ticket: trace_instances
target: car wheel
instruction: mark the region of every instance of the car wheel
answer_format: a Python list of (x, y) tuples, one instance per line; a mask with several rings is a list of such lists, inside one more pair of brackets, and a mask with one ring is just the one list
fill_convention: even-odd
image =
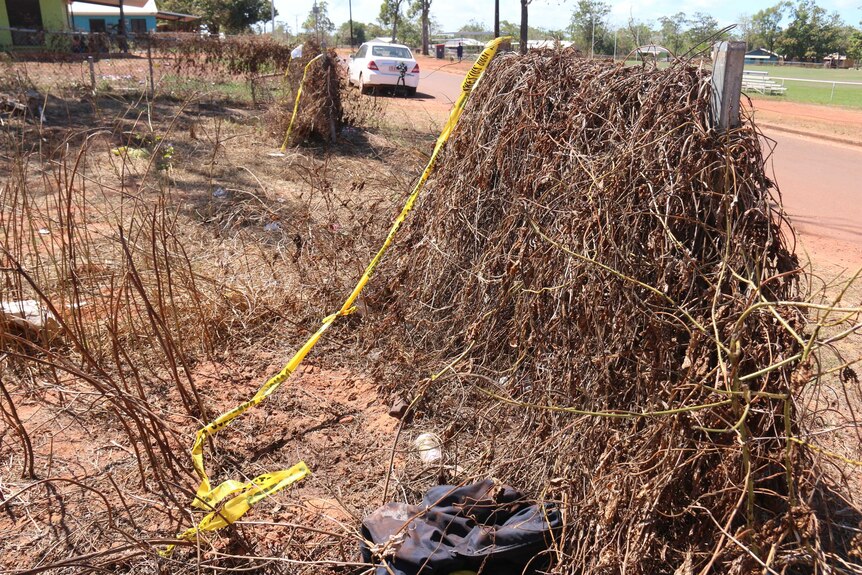
[(360, 74), (359, 79), (359, 85), (358, 83), (360, 93), (363, 94), (368, 94), (370, 93), (370, 89), (367, 85), (366, 87), (362, 74)]

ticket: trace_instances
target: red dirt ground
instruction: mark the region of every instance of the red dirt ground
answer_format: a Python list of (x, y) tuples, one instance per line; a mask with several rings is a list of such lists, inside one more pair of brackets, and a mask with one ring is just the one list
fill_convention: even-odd
[(764, 126), (772, 126), (796, 130), (818, 136), (833, 137), (857, 143), (862, 146), (862, 111), (832, 106), (826, 106), (769, 100), (758, 99), (752, 101), (755, 121)]

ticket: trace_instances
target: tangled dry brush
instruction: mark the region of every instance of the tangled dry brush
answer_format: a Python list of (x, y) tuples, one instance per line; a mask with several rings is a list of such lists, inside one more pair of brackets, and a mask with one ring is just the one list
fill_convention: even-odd
[[(404, 358), (393, 388), (418, 402), (417, 417), (423, 426), (437, 424), (458, 469), (476, 477), (492, 475), (563, 502), (567, 516), (563, 539), (554, 551), (559, 572), (587, 573), (806, 572), (826, 563), (850, 571), (848, 544), (860, 520), (854, 512), (826, 501), (808, 450), (788, 438), (800, 433), (795, 402), (806, 380), (804, 314), (789, 302), (800, 297), (802, 273), (782, 231), (782, 216), (773, 185), (766, 176), (758, 134), (750, 120), (722, 135), (710, 128), (709, 72), (679, 63), (664, 71), (579, 59), (573, 52), (548, 51), (499, 56), (490, 66), (448, 144), (408, 229), (372, 298), (389, 340)], [(435, 381), (422, 378), (448, 365)], [(829, 510), (840, 507), (848, 514), (837, 519)]]

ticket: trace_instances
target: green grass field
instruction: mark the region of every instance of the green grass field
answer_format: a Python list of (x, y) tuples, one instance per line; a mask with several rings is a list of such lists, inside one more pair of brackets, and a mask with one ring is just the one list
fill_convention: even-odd
[(833, 81), (862, 82), (862, 69), (845, 69), (806, 68), (791, 66), (774, 66), (746, 65), (744, 70), (751, 71), (764, 71), (768, 72), (770, 76), (816, 80)]
[[(779, 96), (767, 96), (754, 92), (747, 92), (750, 97), (805, 103), (831, 105), (862, 109), (862, 85), (850, 85), (835, 84), (834, 89), (832, 84), (795, 81), (791, 80), (776, 80), (787, 88), (786, 94)], [(746, 65), (745, 70), (769, 72), (769, 78), (790, 78), (802, 80), (817, 80), (827, 82), (858, 82), (862, 84), (862, 70), (847, 70), (816, 68), (803, 68), (788, 66), (768, 66)]]

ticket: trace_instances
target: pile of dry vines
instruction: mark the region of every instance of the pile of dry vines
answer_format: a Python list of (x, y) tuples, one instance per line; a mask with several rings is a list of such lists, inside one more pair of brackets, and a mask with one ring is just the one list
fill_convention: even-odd
[[(836, 498), (814, 466), (811, 451), (787, 438), (800, 433), (795, 401), (807, 378), (802, 336), (805, 318), (797, 306), (772, 304), (800, 297), (801, 270), (781, 231), (782, 214), (767, 176), (756, 129), (750, 121), (722, 135), (709, 127), (709, 72), (678, 63), (663, 71), (580, 59), (573, 52), (548, 50), (521, 57), (506, 55), (495, 59), (473, 96), (402, 239), (369, 301), (378, 311), (372, 325), (387, 346), (399, 347), (404, 360), (392, 388), (417, 401), (416, 425), (438, 425), (454, 464), (473, 478), (492, 476), (564, 503), (566, 524), (563, 540), (553, 551), (559, 573), (809, 572), (827, 563), (848, 571), (858, 550), (859, 513)], [(442, 377), (418, 386), (411, 383), (449, 364)]]
[(328, 142), (334, 140), (333, 135), (340, 129), (344, 113), (341, 100), (343, 79), (338, 68), (338, 57), (334, 50), (328, 50), (323, 57), (307, 66), (315, 58), (322, 53), (321, 47), (312, 39), (303, 44), (302, 56), (291, 61), (285, 73), (285, 96), (277, 111), (277, 124), (282, 138), (286, 132), (292, 117), (295, 104), (296, 91), (302, 84), (302, 91), (297, 115), (292, 126), (289, 143), (299, 143), (311, 138)]

